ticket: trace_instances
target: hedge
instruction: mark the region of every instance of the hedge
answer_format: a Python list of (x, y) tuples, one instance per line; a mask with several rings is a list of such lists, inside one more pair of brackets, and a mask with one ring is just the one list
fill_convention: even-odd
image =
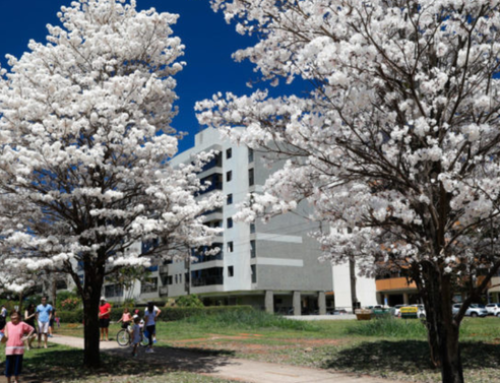
[[(251, 306), (213, 306), (209, 307), (196, 307), (174, 308), (161, 308), (161, 313), (158, 320), (165, 321), (171, 321), (180, 320), (191, 316), (210, 315), (216, 315), (221, 313), (238, 311), (236, 312), (250, 312), (254, 310)], [(83, 323), (83, 309), (78, 310), (70, 311), (57, 311), (56, 315), (60, 318), (61, 323)], [(123, 308), (115, 308), (111, 310), (111, 321), (118, 321), (121, 317), (123, 312)], [(144, 306), (140, 310), (140, 316), (144, 316)]]

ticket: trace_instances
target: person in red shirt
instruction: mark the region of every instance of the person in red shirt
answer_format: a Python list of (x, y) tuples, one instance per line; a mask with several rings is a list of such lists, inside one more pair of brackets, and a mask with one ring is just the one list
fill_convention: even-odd
[(19, 383), (19, 375), (21, 374), (23, 357), (25, 347), (24, 346), (24, 342), (31, 337), (34, 331), (34, 328), (21, 320), (19, 313), (13, 312), (11, 315), (11, 322), (7, 323), (4, 331), (4, 335), (7, 340), (6, 347), (6, 355), (5, 374), (8, 383), (11, 383), (12, 376), (14, 376), (14, 383)]
[(101, 332), (101, 339), (99, 340), (103, 341), (105, 335), (106, 341), (109, 341), (108, 328), (109, 328), (110, 318), (111, 306), (110, 304), (106, 302), (106, 300), (104, 296), (102, 296), (100, 300), (99, 312), (99, 316)]

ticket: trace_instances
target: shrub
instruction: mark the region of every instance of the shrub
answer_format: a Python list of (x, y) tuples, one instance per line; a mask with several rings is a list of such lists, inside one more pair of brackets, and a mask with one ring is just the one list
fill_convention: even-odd
[(81, 307), (81, 299), (77, 293), (65, 290), (66, 291), (60, 291), (57, 295), (55, 304), (56, 310), (66, 311), (70, 311), (72, 305), (68, 302), (63, 306), (61, 304), (69, 299), (77, 299), (79, 303), (78, 304), (75, 308)]
[(177, 298), (175, 302), (177, 307), (204, 307), (203, 303), (202, 302), (197, 295), (187, 295), (186, 296), (182, 296), (178, 298)]
[(77, 309), (73, 311), (57, 311), (56, 316), (60, 318), (60, 322), (63, 323), (82, 323), (83, 321), (83, 316), (84, 310), (82, 309)]
[[(208, 316), (217, 315), (226, 312), (254, 312), (253, 308), (249, 306), (218, 306), (216, 307), (177, 308), (179, 307), (171, 308), (161, 308), (161, 313), (159, 319), (161, 321), (173, 321), (180, 320), (194, 316)], [(61, 323), (81, 323), (83, 320), (83, 309), (78, 309), (74, 311), (58, 311), (57, 315), (61, 318)], [(111, 309), (111, 320), (116, 321), (121, 318), (123, 311), (123, 307), (119, 307)], [(141, 309), (140, 315), (143, 316), (145, 309)]]
[(77, 309), (77, 308), (81, 308), (81, 300), (78, 298), (68, 298), (60, 302), (60, 306), (61, 310), (66, 311), (73, 311)]

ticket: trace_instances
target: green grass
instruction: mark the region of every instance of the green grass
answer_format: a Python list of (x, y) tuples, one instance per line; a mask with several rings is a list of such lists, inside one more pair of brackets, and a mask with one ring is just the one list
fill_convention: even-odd
[[(440, 373), (430, 366), (425, 327), (420, 320), (373, 320), (369, 321), (341, 320), (306, 322), (293, 321), (257, 312), (254, 316), (240, 315), (232, 316), (223, 314), (219, 316), (195, 318), (172, 322), (159, 322), (157, 326), (158, 346), (173, 350), (194, 349), (217, 350), (224, 355), (264, 361), (320, 368), (331, 368), (335, 370), (415, 382), (440, 382)], [(500, 318), (466, 318), (461, 327), (461, 345), (466, 381), (470, 383), (500, 383), (500, 345)], [(61, 330), (69, 334), (82, 336), (82, 328), (66, 329)], [(119, 331), (119, 325), (111, 325), (110, 336)]]
[(304, 331), (319, 331), (320, 327), (316, 326), (310, 322), (291, 320), (278, 315), (274, 315), (261, 311), (246, 312), (240, 311), (235, 311), (231, 312), (224, 312), (216, 315), (194, 316), (190, 317), (178, 322), (181, 324), (194, 325), (206, 328), (215, 328), (220, 327), (238, 330), (253, 330), (270, 329), (281, 330)]
[(365, 337), (377, 337), (394, 338), (413, 339), (426, 338), (426, 329), (420, 320), (406, 320), (387, 317), (381, 317), (381, 318), (368, 321), (362, 321), (357, 323), (357, 325), (353, 326), (348, 329), (348, 333), (351, 335), (357, 335)]

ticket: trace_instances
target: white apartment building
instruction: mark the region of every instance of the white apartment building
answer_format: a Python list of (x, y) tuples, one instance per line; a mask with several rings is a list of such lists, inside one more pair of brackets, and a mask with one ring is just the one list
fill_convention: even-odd
[[(198, 261), (166, 262), (151, 269), (151, 278), (145, 283), (137, 283), (131, 295), (138, 301), (163, 300), (189, 294), (198, 294), (206, 305), (232, 305), (237, 304), (250, 305), (272, 312), (297, 315), (314, 312), (321, 314), (336, 307), (352, 310), (352, 286), (356, 286), (356, 296), (362, 306), (376, 304), (375, 281), (357, 277), (354, 281), (348, 265), (332, 267), (330, 263), (321, 263), (318, 259), (321, 255), (318, 242), (310, 237), (309, 233), (318, 229), (318, 223), (308, 221), (308, 206), (303, 202), (295, 212), (276, 217), (265, 224), (260, 221), (250, 224), (232, 221), (237, 205), (245, 200), (249, 193), (260, 193), (267, 177), (275, 170), (264, 166), (261, 153), (222, 139), (216, 130), (206, 129), (195, 135), (195, 146), (173, 158), (172, 165), (189, 162), (192, 155), (204, 151), (216, 150), (220, 154), (204, 167), (198, 178), (204, 181), (210, 181), (211, 185), (204, 193), (219, 191), (226, 195), (226, 202), (224, 206), (205, 214), (205, 224), (225, 229), (213, 246), (221, 249), (217, 255), (207, 257), (200, 252), (193, 252)], [(106, 284), (104, 294), (111, 300), (120, 299), (124, 293), (111, 284)]]

